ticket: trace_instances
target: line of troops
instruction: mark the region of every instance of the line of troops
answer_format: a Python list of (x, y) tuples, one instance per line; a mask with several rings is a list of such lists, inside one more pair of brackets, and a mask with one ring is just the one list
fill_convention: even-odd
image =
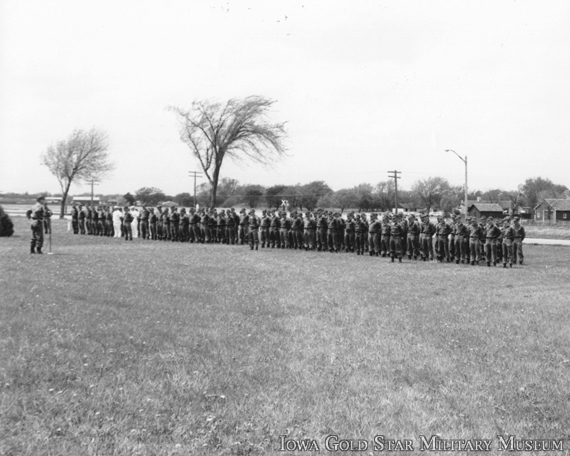
[[(524, 258), (522, 245), (525, 237), (525, 231), (518, 217), (506, 217), (496, 222), (491, 218), (481, 217), (480, 222), (469, 216), (464, 223), (460, 216), (453, 215), (449, 218), (438, 217), (435, 225), (427, 215), (420, 216), (385, 213), (381, 214), (372, 213), (369, 221), (364, 213), (349, 213), (345, 220), (340, 213), (318, 209), (314, 212), (291, 212), (263, 210), (259, 217), (254, 210), (236, 212), (234, 208), (222, 211), (190, 208), (148, 208), (143, 206), (140, 211), (127, 207), (119, 208), (121, 236), (126, 240), (133, 240), (133, 230), (143, 239), (197, 243), (249, 244), (251, 250), (261, 248), (295, 249), (354, 253), (362, 255), (389, 257), (393, 263), (397, 257), (400, 263), (405, 255), (411, 260), (450, 262), (477, 265), (482, 261), (489, 266), (502, 263), (505, 267), (523, 263)], [(114, 236), (113, 215), (110, 207), (92, 207), (86, 206), (72, 209), (72, 221), (74, 233)]]

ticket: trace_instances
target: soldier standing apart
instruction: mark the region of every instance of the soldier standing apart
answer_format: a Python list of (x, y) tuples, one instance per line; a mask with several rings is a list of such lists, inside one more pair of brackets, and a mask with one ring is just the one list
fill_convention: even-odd
[(133, 239), (133, 234), (132, 229), (134, 221), (134, 218), (132, 214), (131, 214), (128, 206), (125, 206), (124, 209), (123, 224), (125, 232), (125, 240), (128, 241), (128, 240), (132, 241)]
[(43, 223), (46, 208), (44, 196), (39, 196), (35, 205), (26, 213), (31, 222), (31, 236), (30, 253), (35, 254), (37, 249), (37, 254), (42, 254), (44, 228)]
[(512, 269), (513, 261), (513, 245), (515, 237), (515, 232), (514, 227), (510, 224), (508, 216), (503, 221), (503, 226), (501, 230), (502, 234), (502, 256), (503, 268), (507, 268), (507, 260)]
[(490, 266), (492, 261), (495, 267), (497, 260), (496, 257), (496, 247), (497, 239), (500, 233), (500, 229), (494, 224), (493, 218), (489, 217), (485, 232), (486, 243), (485, 246), (486, 254), (487, 266)]
[(72, 207), (71, 216), (73, 233), (78, 235), (79, 231), (79, 212), (77, 206), (74, 204)]
[(524, 260), (523, 249), (523, 242), (526, 235), (524, 227), (520, 223), (520, 219), (517, 215), (513, 219), (514, 240), (513, 243), (513, 262), (522, 265)]

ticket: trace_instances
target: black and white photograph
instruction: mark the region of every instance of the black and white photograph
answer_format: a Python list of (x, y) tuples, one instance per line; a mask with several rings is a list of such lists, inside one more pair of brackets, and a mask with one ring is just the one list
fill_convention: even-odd
[(532, 454), (570, 455), (570, 2), (563, 0), (361, 0), (163, 0), (0, 0), (0, 456), (84, 456)]

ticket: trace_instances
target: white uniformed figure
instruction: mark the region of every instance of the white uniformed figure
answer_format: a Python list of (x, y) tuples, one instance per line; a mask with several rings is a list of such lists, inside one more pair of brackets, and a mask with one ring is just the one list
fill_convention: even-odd
[(133, 206), (130, 211), (133, 217), (133, 220), (131, 226), (132, 226), (132, 230), (133, 238), (137, 238), (139, 237), (138, 228), (138, 222), (140, 217), (140, 213), (139, 212), (136, 208), (137, 207)]
[(118, 206), (115, 206), (113, 213), (114, 237), (117, 238), (121, 238), (121, 222), (122, 212)]

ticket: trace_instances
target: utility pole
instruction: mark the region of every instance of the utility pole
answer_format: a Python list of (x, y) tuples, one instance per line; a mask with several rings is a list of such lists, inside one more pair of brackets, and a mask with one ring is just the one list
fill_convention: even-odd
[(194, 207), (195, 209), (197, 205), (196, 194), (196, 179), (198, 178), (202, 178), (201, 172), (191, 171), (189, 171), (189, 173), (190, 177), (194, 177)]
[(94, 189), (94, 185), (98, 185), (98, 183), (96, 180), (92, 179), (91, 179), (87, 182), (90, 182), (91, 188), (91, 201), (90, 205), (93, 206)]
[(394, 178), (395, 184), (395, 193), (394, 197), (395, 203), (395, 208), (394, 212), (396, 215), (398, 211), (397, 208), (398, 205), (397, 200), (397, 192), (398, 194), (397, 185), (397, 180), (401, 178), (397, 175), (402, 173), (399, 171), (393, 170), (395, 171), (389, 171), (388, 174), (390, 178)]

